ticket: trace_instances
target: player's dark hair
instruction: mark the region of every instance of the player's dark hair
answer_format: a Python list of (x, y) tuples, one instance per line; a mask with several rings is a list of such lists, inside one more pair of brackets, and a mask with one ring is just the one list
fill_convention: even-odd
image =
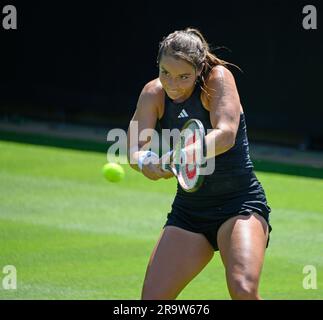
[(206, 85), (205, 81), (211, 69), (217, 65), (221, 65), (225, 67), (229, 65), (235, 65), (221, 59), (211, 52), (209, 45), (200, 31), (195, 28), (185, 28), (187, 29), (173, 32), (166, 37), (160, 42), (159, 47), (157, 62), (159, 65), (160, 60), (163, 55), (169, 55), (176, 58), (185, 60), (193, 66), (197, 72), (201, 71), (200, 81), (201, 89), (207, 93), (205, 89)]

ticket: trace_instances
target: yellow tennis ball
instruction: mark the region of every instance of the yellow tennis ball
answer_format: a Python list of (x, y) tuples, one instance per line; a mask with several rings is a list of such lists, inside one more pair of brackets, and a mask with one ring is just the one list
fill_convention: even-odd
[(124, 178), (125, 174), (123, 167), (116, 163), (108, 163), (104, 165), (102, 169), (103, 174), (106, 179), (111, 182), (118, 182), (122, 180)]

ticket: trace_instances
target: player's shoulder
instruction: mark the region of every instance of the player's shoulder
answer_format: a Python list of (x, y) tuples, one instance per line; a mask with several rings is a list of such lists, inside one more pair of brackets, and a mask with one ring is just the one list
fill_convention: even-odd
[(221, 65), (216, 65), (218, 66), (214, 66), (210, 71), (207, 78), (208, 81), (230, 81), (234, 80), (234, 77), (231, 71), (225, 66)]
[(165, 94), (162, 86), (159, 80), (159, 78), (156, 78), (156, 79), (149, 81), (143, 88), (139, 98), (140, 104), (148, 105), (150, 106), (154, 106), (158, 112), (158, 114), (161, 114), (161, 112), (164, 101)]
[(138, 106), (143, 106), (144, 108), (148, 107), (151, 111), (152, 109), (156, 110), (159, 118), (162, 113), (162, 108), (164, 104), (164, 101), (165, 93), (161, 84), (158, 77), (156, 79), (149, 81), (143, 88), (140, 95), (138, 103)]
[(141, 94), (151, 98), (155, 98), (156, 99), (160, 98), (164, 96), (164, 91), (160, 81), (159, 78), (157, 78), (148, 82), (143, 88)]

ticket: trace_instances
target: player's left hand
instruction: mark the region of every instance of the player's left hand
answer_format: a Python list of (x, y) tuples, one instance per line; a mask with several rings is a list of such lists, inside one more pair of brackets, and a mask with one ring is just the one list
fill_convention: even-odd
[(162, 178), (167, 179), (174, 177), (174, 175), (171, 171), (165, 170), (164, 172), (163, 168), (162, 170), (163, 166), (162, 164), (169, 164), (170, 162), (170, 153), (168, 152), (163, 155), (162, 156), (159, 161), (159, 165), (163, 172), (163, 174)]

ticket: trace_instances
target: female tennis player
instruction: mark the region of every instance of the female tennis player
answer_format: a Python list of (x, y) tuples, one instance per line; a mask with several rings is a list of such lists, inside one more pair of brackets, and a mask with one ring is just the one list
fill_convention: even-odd
[[(253, 170), (253, 165), (250, 159), (245, 117), (233, 75), (228, 68), (229, 64), (215, 56), (210, 50), (207, 42), (199, 30), (191, 28), (170, 33), (160, 44), (158, 55), (159, 76), (145, 85), (138, 100), (137, 107), (128, 129), (128, 139), (137, 133), (132, 129), (136, 122), (139, 126), (138, 133), (145, 129), (155, 129), (158, 122), (164, 129), (181, 128), (188, 119), (199, 119), (206, 130), (211, 129), (205, 138), (206, 144), (207, 158), (214, 159), (215, 167), (214, 172), (206, 176), (203, 185), (195, 192), (187, 193), (178, 185), (177, 192), (160, 237), (150, 257), (142, 290), (142, 299), (175, 299), (183, 289), (211, 260), (215, 251), (219, 251), (225, 270), (227, 285), (232, 299), (261, 299), (258, 289), (262, 267), (271, 229), (269, 222), (270, 208), (267, 204), (265, 193)], [(146, 160), (149, 152), (141, 150), (148, 140), (135, 146), (130, 143), (128, 151), (128, 159), (134, 169), (140, 171), (148, 178), (154, 180), (173, 177), (172, 172), (164, 171), (159, 163)]]

